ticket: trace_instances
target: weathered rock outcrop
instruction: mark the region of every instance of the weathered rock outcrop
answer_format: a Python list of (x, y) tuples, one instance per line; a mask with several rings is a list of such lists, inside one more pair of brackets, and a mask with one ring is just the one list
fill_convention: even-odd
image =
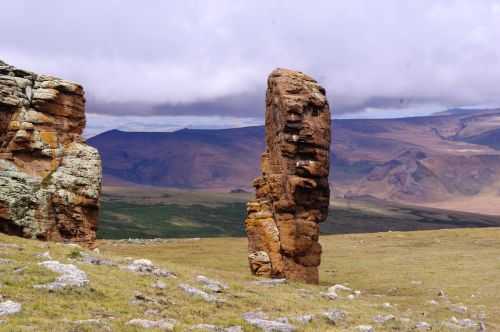
[(53, 77), (36, 74), (15, 68), (0, 61), (0, 231), (5, 233), (44, 240), (69, 241), (91, 246), (95, 240), (101, 185), (101, 161), (97, 150), (85, 144), (81, 135), (85, 125), (84, 92), (80, 85)]
[(318, 283), (318, 267), (320, 263), (321, 247), (318, 242), (319, 232), (319, 223), (327, 218), (330, 193), (328, 179), (329, 167), (330, 127), (330, 112), (324, 89), (313, 79), (302, 73), (279, 68), (269, 75), (266, 99), (266, 150), (263, 154), (261, 163), (262, 175), (253, 181), (256, 189), (256, 198), (247, 204), (247, 217), (245, 224), (249, 242), (249, 262), (252, 273), (259, 276), (280, 277), (312, 283)]

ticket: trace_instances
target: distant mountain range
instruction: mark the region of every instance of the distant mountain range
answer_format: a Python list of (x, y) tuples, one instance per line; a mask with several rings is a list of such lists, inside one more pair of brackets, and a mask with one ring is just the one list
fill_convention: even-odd
[[(331, 179), (334, 195), (344, 197), (371, 196), (386, 200), (491, 214), (500, 213), (500, 123), (500, 110), (461, 110), (444, 111), (434, 116), (391, 119), (363, 120), (333, 120), (331, 164)], [(103, 159), (104, 185), (144, 185), (187, 188), (229, 190), (240, 189), (251, 190), (250, 182), (259, 173), (260, 155), (264, 149), (264, 127), (248, 127), (244, 128), (217, 130), (197, 130), (185, 129), (169, 133), (109, 131), (87, 140), (89, 144), (99, 149)]]

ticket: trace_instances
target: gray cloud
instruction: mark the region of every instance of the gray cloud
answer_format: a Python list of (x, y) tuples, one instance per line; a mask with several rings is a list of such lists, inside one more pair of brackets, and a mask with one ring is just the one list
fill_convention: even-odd
[(0, 45), (0, 57), (13, 65), (82, 82), (86, 86), (91, 112), (112, 114), (261, 116), (263, 109), (263, 92), (267, 75), (274, 67), (287, 67), (302, 70), (317, 78), (327, 89), (336, 112), (394, 109), (410, 112), (416, 104), (449, 106), (483, 104), (500, 104), (498, 89), (500, 76), (500, 0), (426, 0), (412, 1), (384, 0), (316, 1), (312, 3), (301, 1), (254, 1), (232, 0), (208, 1), (82, 1), (39, 1), (17, 0), (4, 3), (0, 14), (0, 29), (4, 31)]

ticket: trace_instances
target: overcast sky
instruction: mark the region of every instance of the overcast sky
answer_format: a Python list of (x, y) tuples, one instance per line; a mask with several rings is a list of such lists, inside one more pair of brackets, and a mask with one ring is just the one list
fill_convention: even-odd
[(449, 107), (486, 105), (493, 106), (500, 105), (500, 0), (420, 0), (312, 1), (271, 0), (155, 1), (110, 0), (60, 1), (16, 0), (2, 3), (0, 13), (0, 58), (12, 65), (42, 73), (47, 73), (82, 83), (87, 91), (89, 119), (89, 134), (115, 127), (132, 130), (170, 130), (181, 126), (198, 127), (219, 127), (260, 123), (264, 110), (263, 98), (267, 76), (275, 67), (286, 67), (303, 71), (315, 77), (327, 90), (334, 113), (338, 117), (375, 117), (426, 114)]

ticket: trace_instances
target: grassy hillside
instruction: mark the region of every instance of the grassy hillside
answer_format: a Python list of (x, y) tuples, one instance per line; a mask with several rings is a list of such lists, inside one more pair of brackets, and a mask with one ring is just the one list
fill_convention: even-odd
[[(320, 286), (291, 283), (272, 287), (257, 286), (251, 282), (255, 279), (249, 275), (246, 258), (246, 240), (241, 238), (202, 239), (197, 241), (153, 242), (147, 245), (113, 241), (99, 241), (101, 256), (122, 265), (132, 258), (149, 258), (157, 265), (177, 274), (177, 278), (159, 278), (127, 272), (118, 266), (92, 265), (80, 262), (80, 250), (68, 245), (38, 242), (0, 235), (0, 258), (11, 260), (0, 264), (0, 294), (6, 299), (22, 303), (22, 311), (16, 315), (0, 317), (0, 331), (142, 331), (124, 324), (131, 319), (138, 318), (158, 319), (170, 317), (179, 321), (175, 331), (187, 331), (193, 324), (208, 323), (222, 326), (239, 325), (246, 331), (257, 331), (242, 320), (242, 314), (249, 311), (262, 310), (272, 318), (288, 317), (298, 331), (354, 331), (354, 327), (361, 324), (370, 324), (378, 331), (411, 331), (417, 322), (424, 321), (434, 326), (432, 331), (450, 331), (441, 325), (455, 315), (458, 319), (470, 318), (476, 321), (484, 321), (489, 331), (500, 331), (500, 280), (497, 275), (500, 268), (500, 229), (473, 229), (322, 236), (321, 241), (324, 247)], [(90, 284), (82, 288), (51, 292), (40, 289), (33, 289), (33, 285), (52, 281), (56, 275), (36, 264), (41, 260), (36, 255), (47, 251), (53, 258), (65, 263), (74, 263), (88, 274)], [(199, 274), (228, 283), (230, 288), (219, 296), (227, 302), (220, 304), (207, 303), (186, 295), (178, 286), (181, 282), (200, 287), (194, 279)], [(328, 300), (320, 295), (327, 287), (339, 283), (361, 291), (361, 296), (353, 300), (344, 299)], [(320, 313), (333, 307), (347, 312), (347, 318), (336, 326), (330, 325)], [(312, 323), (303, 326), (291, 319), (303, 314), (316, 314)], [(373, 323), (373, 317), (379, 314), (392, 314), (396, 319), (381, 325)], [(134, 292), (140, 292), (152, 301), (133, 304)], [(165, 290), (150, 287), (158, 278), (166, 284)], [(464, 306), (463, 313), (454, 312), (458, 306)], [(446, 297), (437, 296), (441, 289)]]
[[(104, 239), (172, 237), (189, 237), (244, 236), (245, 204), (252, 194), (240, 193), (236, 194), (209, 192), (182, 191), (169, 189), (139, 187), (131, 188), (107, 187), (104, 192), (98, 237)], [(500, 216), (489, 216), (410, 206), (373, 200), (353, 200), (335, 199), (328, 220), (320, 226), (323, 234), (333, 234), (359, 233), (403, 230), (407, 231), (464, 227), (483, 227), (500, 226)]]

